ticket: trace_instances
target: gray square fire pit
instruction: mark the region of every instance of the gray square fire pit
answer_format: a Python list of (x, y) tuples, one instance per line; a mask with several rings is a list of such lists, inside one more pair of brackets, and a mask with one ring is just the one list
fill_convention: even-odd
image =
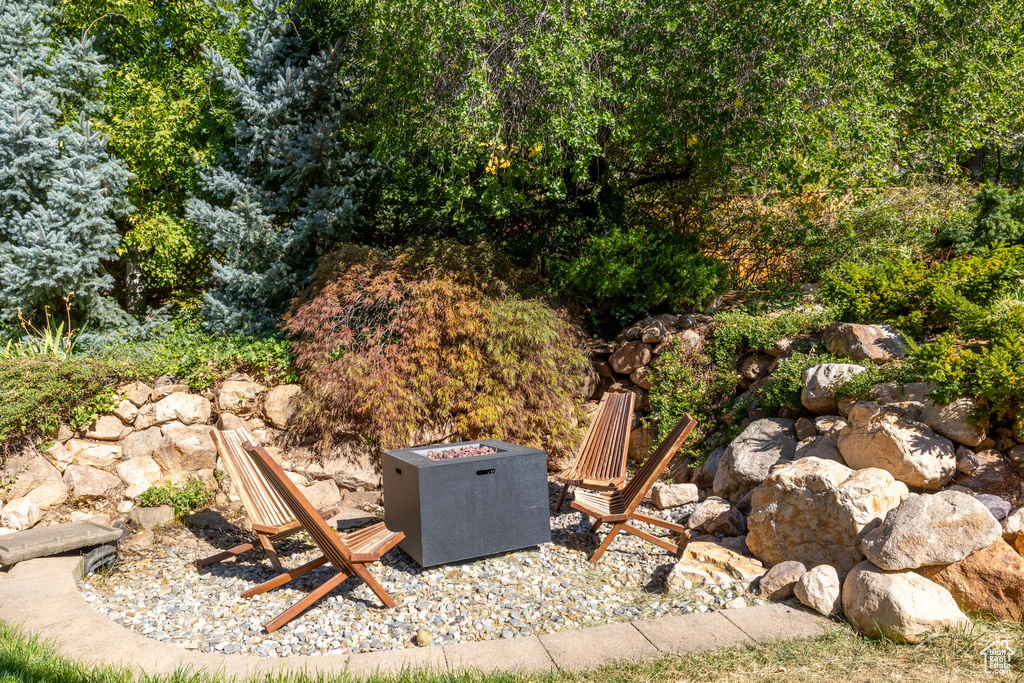
[[(424, 567), (453, 562), (546, 543), (551, 539), (548, 503), (547, 460), (545, 451), (495, 440), (480, 440), (443, 445), (386, 451), (382, 460), (384, 500), (387, 527), (406, 534), (399, 546)], [(426, 452), (460, 448), (466, 446), (491, 446), (496, 453), (437, 460), (425, 457)]]

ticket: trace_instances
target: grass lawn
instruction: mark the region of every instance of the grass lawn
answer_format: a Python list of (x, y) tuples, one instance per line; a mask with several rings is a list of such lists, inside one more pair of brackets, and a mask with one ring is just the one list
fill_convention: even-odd
[[(746, 648), (732, 648), (680, 657), (672, 656), (636, 664), (621, 664), (586, 673), (537, 676), (414, 673), (378, 678), (382, 682), (436, 683), (536, 681), (583, 683), (725, 681), (841, 681), (845, 683), (864, 683), (882, 681), (1024, 681), (1024, 627), (1018, 624), (979, 622), (967, 632), (938, 635), (921, 644), (912, 646), (863, 639), (846, 629), (836, 629), (824, 636)], [(119, 670), (86, 667), (56, 655), (53, 648), (4, 624), (0, 624), (0, 683), (125, 683), (136, 680), (131, 673)], [(997, 676), (985, 672), (980, 650), (995, 640), (1006, 638), (1018, 654), (1012, 662), (1010, 675)], [(347, 676), (313, 677), (283, 675), (254, 679), (250, 681), (305, 683), (315, 681), (347, 681)], [(201, 675), (180, 674), (167, 677), (137, 679), (154, 683), (212, 683), (217, 680)]]

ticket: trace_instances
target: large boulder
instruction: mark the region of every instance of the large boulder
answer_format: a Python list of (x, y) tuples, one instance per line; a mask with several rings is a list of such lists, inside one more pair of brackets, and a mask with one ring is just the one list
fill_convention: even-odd
[(868, 369), (859, 365), (835, 363), (827, 363), (809, 367), (805, 369), (802, 376), (803, 386), (801, 393), (801, 402), (805, 408), (813, 412), (824, 414), (835, 413), (838, 408), (836, 400), (829, 389), (854, 376), (864, 372)]
[(320, 460), (314, 459), (295, 463), (293, 469), (312, 480), (332, 479), (341, 489), (349, 491), (369, 491), (380, 487), (381, 475), (376, 465), (373, 451), (360, 437), (348, 437), (341, 440), (329, 455)]
[(122, 462), (117, 465), (116, 469), (118, 476), (128, 485), (124, 495), (133, 500), (151, 487), (159, 485), (162, 481), (162, 472), (160, 467), (152, 457), (146, 456), (138, 456)]
[(825, 460), (831, 460), (845, 465), (845, 463), (839, 450), (831, 438), (825, 435), (818, 435), (800, 442), (797, 446), (794, 460), (797, 460), (808, 457), (814, 457)]
[(31, 528), (41, 520), (42, 513), (38, 505), (26, 497), (11, 499), (0, 511), (0, 526), (17, 531)]
[(293, 384), (275, 386), (267, 392), (264, 401), (264, 412), (274, 428), (285, 429), (297, 410), (302, 390), (300, 385)]
[(219, 411), (229, 411), (237, 415), (244, 416), (250, 415), (256, 410), (258, 403), (258, 397), (267, 389), (262, 384), (245, 380), (227, 380), (222, 383), (217, 394), (217, 406)]
[(637, 369), (649, 364), (652, 356), (652, 348), (649, 344), (633, 341), (625, 344), (611, 355), (608, 362), (616, 373), (628, 375)]
[(78, 439), (70, 439), (66, 445), (71, 454), (71, 459), (74, 464), (97, 467), (109, 467), (122, 457), (122, 444)]
[(163, 430), (166, 438), (153, 452), (153, 458), (159, 466), (163, 474), (175, 482), (185, 481), (198, 470), (215, 468), (217, 455), (216, 446), (210, 434), (211, 428), (205, 425), (196, 425), (186, 426), (179, 423), (166, 424)]
[(338, 504), (340, 500), (340, 495), (338, 487), (333, 480), (323, 480), (303, 488), (302, 492), (312, 507), (317, 510), (323, 510)]
[(835, 568), (829, 565), (819, 565), (809, 570), (799, 578), (794, 587), (794, 595), (802, 604), (813, 609), (826, 616), (833, 616), (839, 613), (841, 606), (841, 598), (842, 586), (838, 573)]
[(940, 434), (957, 443), (973, 447), (979, 446), (986, 438), (989, 426), (987, 418), (976, 419), (972, 416), (976, 408), (975, 401), (968, 398), (957, 399), (946, 405), (937, 405), (928, 398), (919, 420)]
[(795, 586), (799, 580), (807, 571), (805, 565), (797, 561), (786, 561), (773, 565), (759, 582), (759, 591), (762, 597), (770, 600), (779, 601), (793, 597)]
[(842, 601), (848, 620), (859, 632), (870, 637), (884, 637), (901, 642), (918, 643), (930, 633), (948, 628), (966, 627), (970, 622), (957, 605), (949, 591), (936, 583), (911, 571), (887, 572), (866, 561), (855, 566), (846, 577), (843, 586)]
[(889, 325), (865, 325), (837, 322), (831, 324), (824, 329), (822, 334), (827, 350), (838, 357), (849, 358), (856, 360), (870, 360), (878, 365), (903, 356), (906, 354), (904, 339)]
[(84, 436), (88, 439), (103, 441), (116, 441), (131, 432), (131, 428), (126, 426), (119, 418), (112, 415), (107, 415), (97, 419), (96, 421), (89, 425)]
[(839, 436), (838, 447), (847, 465), (854, 469), (871, 468), (882, 468), (909, 486), (936, 491), (950, 481), (956, 472), (955, 452), (951, 441), (935, 433), (927, 426), (909, 419), (898, 411), (885, 410), (873, 403), (860, 403), (853, 407), (849, 415), (850, 424)]
[(114, 409), (113, 414), (126, 425), (132, 425), (138, 414), (138, 408), (130, 401), (126, 399), (122, 399)]
[(136, 382), (124, 386), (120, 389), (122, 397), (129, 401), (138, 408), (146, 404), (149, 400), (153, 390), (146, 384), (140, 382)]
[(715, 495), (736, 502), (765, 479), (772, 467), (780, 463), (793, 461), (797, 444), (793, 431), (794, 420), (779, 418), (758, 419), (749, 425), (730, 444), (722, 454), (714, 480), (713, 488)]
[(172, 422), (178, 422), (184, 425), (205, 424), (209, 422), (212, 414), (212, 406), (209, 400), (200, 395), (181, 392), (176, 392), (169, 395), (155, 403), (155, 424), (162, 425)]
[(765, 567), (758, 561), (715, 543), (701, 542), (692, 542), (686, 546), (682, 556), (666, 577), (665, 589), (667, 593), (689, 590), (700, 585), (717, 586), (724, 588), (741, 587), (746, 590), (765, 573)]
[(688, 483), (670, 484), (659, 482), (654, 485), (651, 492), (651, 501), (658, 508), (662, 510), (681, 506), (697, 502), (698, 498), (697, 485)]
[(971, 496), (957, 491), (944, 491), (937, 493), (911, 496), (889, 512), (881, 524), (864, 536), (860, 549), (871, 563), (885, 570), (913, 569), (924, 566), (958, 562), (977, 550), (988, 546), (1001, 537), (1003, 529), (986, 507)]
[(113, 475), (93, 467), (80, 465), (71, 465), (64, 472), (64, 480), (70, 490), (71, 498), (89, 500), (107, 498), (121, 483), (120, 479)]
[[(958, 460), (958, 468), (970, 469), (969, 473), (960, 471), (955, 480), (956, 484), (973, 489), (983, 489), (1002, 483), (1010, 473), (1010, 467), (1002, 453), (994, 449), (980, 449), (971, 458), (965, 457)], [(965, 452), (965, 448), (961, 446), (958, 450)]]
[(42, 456), (37, 456), (28, 461), (17, 477), (9, 492), (9, 497), (13, 499), (24, 497), (31, 501), (41, 509), (46, 509), (63, 503), (67, 496), (67, 488), (58, 470)]
[(73, 458), (70, 450), (64, 444), (59, 441), (55, 441), (47, 448), (41, 451), (42, 456), (59, 471), (63, 471), (67, 466), (73, 463)]
[(830, 564), (843, 574), (863, 559), (860, 544), (863, 528), (882, 518), (908, 495), (907, 487), (885, 471), (872, 468), (853, 470), (836, 462), (814, 458), (804, 458), (776, 470), (754, 491), (751, 512), (747, 518), (747, 545), (755, 556), (770, 565), (790, 560), (800, 561), (806, 566)]
[(143, 430), (134, 432), (126, 437), (121, 443), (123, 451), (123, 457), (128, 459), (140, 457), (149, 457), (164, 443), (165, 439), (159, 427), (154, 426)]
[(957, 604), (965, 611), (990, 615), (998, 619), (1019, 622), (1024, 620), (1024, 558), (1001, 537), (987, 547), (971, 554), (959, 562), (943, 566), (921, 567), (917, 572), (949, 590)]

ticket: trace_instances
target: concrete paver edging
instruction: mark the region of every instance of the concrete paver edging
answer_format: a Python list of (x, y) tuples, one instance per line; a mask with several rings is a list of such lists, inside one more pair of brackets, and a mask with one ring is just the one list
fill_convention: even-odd
[(726, 646), (823, 634), (832, 623), (806, 612), (781, 604), (688, 615), (678, 615), (529, 637), (452, 644), (347, 655), (296, 656), (278, 659), (196, 652), (150, 639), (120, 626), (94, 611), (78, 591), (80, 557), (70, 555), (29, 560), (16, 565), (0, 578), (0, 620), (52, 641), (61, 653), (85, 664), (124, 667), (152, 674), (169, 674), (185, 668), (241, 679), (270, 672), (347, 673), (359, 676), (423, 668), (440, 672), (465, 670), (538, 672), (589, 669), (617, 661), (657, 657), (664, 654), (692, 652)]

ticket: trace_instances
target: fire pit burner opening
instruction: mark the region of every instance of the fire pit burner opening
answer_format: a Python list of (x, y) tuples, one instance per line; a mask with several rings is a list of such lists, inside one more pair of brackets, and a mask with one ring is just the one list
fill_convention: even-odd
[(439, 460), (468, 457), (498, 453), (498, 449), (484, 444), (469, 444), (449, 447), (442, 447), (426, 450), (416, 450), (415, 453), (434, 460)]

